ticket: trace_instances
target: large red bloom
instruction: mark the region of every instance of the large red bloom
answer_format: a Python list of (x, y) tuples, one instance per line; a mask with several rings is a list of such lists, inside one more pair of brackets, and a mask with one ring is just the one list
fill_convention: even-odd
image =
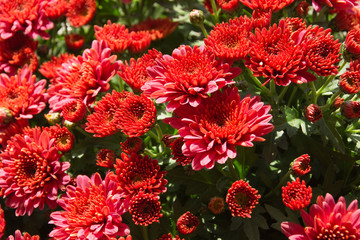
[(263, 12), (269, 12), (267, 11), (275, 12), (280, 10), (292, 3), (295, 0), (240, 0), (241, 3), (254, 10), (259, 10)]
[(53, 146), (54, 139), (51, 139), (50, 134), (46, 129), (35, 128), (29, 129), (23, 134), (18, 134), (9, 140), (6, 149), (0, 155), (3, 166), (0, 170), (0, 187), (3, 188), (7, 206), (12, 208), (16, 208), (15, 215), (31, 215), (35, 207), (43, 210), (45, 203), (51, 208), (56, 208), (56, 204), (58, 189), (64, 189), (66, 184), (70, 181), (70, 177), (65, 172), (71, 165), (67, 162), (58, 162), (61, 156), (58, 152), (59, 150)]
[(336, 204), (333, 197), (331, 194), (326, 194), (325, 199), (322, 195), (317, 198), (317, 204), (313, 204), (310, 208), (309, 214), (302, 210), (301, 209), (301, 214), (306, 226), (305, 228), (295, 223), (289, 222), (284, 222), (280, 225), (283, 232), (289, 239), (300, 240), (310, 240), (317, 239), (321, 240), (330, 239), (346, 239), (353, 240), (360, 239), (360, 211), (358, 208), (358, 201), (356, 200), (352, 201), (346, 209), (346, 203), (344, 198), (341, 196)]
[(118, 182), (119, 189), (121, 193), (122, 197), (126, 198), (125, 202), (128, 207), (131, 199), (138, 193), (142, 192), (146, 193), (159, 194), (166, 191), (166, 186), (167, 180), (163, 179), (163, 178), (167, 171), (160, 171), (160, 167), (156, 159), (152, 159), (146, 155), (143, 157), (135, 153), (133, 153), (129, 156), (123, 153), (122, 152), (121, 159), (116, 159), (115, 171), (116, 169), (116, 175), (114, 175), (114, 179)]
[(100, 41), (102, 40), (106, 42), (111, 50), (115, 52), (121, 53), (122, 52), (130, 46), (131, 42), (129, 31), (124, 25), (113, 23), (110, 22), (112, 21), (107, 21), (109, 22), (103, 26), (105, 27), (100, 27), (96, 25), (94, 26), (95, 34), (96, 39)]
[(27, 64), (30, 71), (34, 71), (36, 70), (38, 63), (37, 57), (35, 51), (37, 47), (37, 43), (29, 36), (25, 35), (21, 32), (16, 32), (13, 37), (0, 41), (0, 72), (5, 72), (11, 75), (15, 75), (17, 69), (22, 67)]
[(172, 111), (183, 105), (189, 105), (193, 107), (197, 107), (203, 99), (208, 98), (208, 94), (218, 90), (226, 85), (234, 83), (232, 79), (236, 77), (240, 72), (240, 68), (230, 68), (229, 64), (226, 64), (216, 59), (215, 55), (204, 47), (195, 46), (193, 49), (189, 46), (181, 46), (173, 51), (172, 56), (166, 55), (161, 59), (157, 61), (157, 64), (152, 67), (147, 68), (149, 74), (152, 80), (147, 81), (141, 89), (144, 91), (144, 94), (156, 100), (157, 103), (162, 103), (169, 102), (167, 106), (167, 111)]
[(24, 33), (35, 39), (38, 35), (48, 40), (49, 36), (45, 31), (52, 28), (53, 24), (45, 15), (45, 8), (49, 1), (37, 0), (1, 0), (0, 3), (1, 6), (0, 11), (0, 36), (3, 40), (11, 37), (18, 31), (24, 31)]
[(288, 181), (287, 186), (282, 187), (282, 195), (283, 203), (289, 208), (293, 210), (298, 210), (303, 209), (308, 206), (311, 200), (312, 196), (312, 189), (309, 185), (307, 188), (304, 180), (300, 182), (300, 178), (296, 178), (296, 181), (289, 182)]
[(86, 105), (90, 105), (94, 102), (96, 97), (99, 92), (104, 92), (108, 91), (110, 87), (109, 82), (119, 69), (120, 61), (116, 61), (116, 55), (111, 55), (111, 51), (103, 41), (99, 42), (94, 39), (91, 49), (87, 49), (83, 52), (82, 57), (72, 58), (62, 64), (62, 66), (57, 69), (57, 77), (52, 82), (49, 87), (48, 92), (50, 96), (49, 103), (52, 112), (57, 111), (61, 111), (64, 105), (69, 101), (79, 99), (83, 100)]
[(46, 80), (41, 80), (36, 82), (36, 76), (32, 75), (32, 71), (26, 66), (18, 70), (17, 75), (9, 77), (8, 75), (4, 73), (0, 75), (0, 107), (3, 107), (9, 109), (12, 115), (17, 118), (23, 118), (30, 119), (35, 115), (39, 113), (44, 109), (46, 105), (47, 95), (45, 92)]
[(151, 33), (150, 35), (149, 31), (133, 31), (131, 32), (130, 33), (130, 37), (131, 43), (129, 47), (129, 51), (133, 53), (139, 53), (143, 52), (147, 49), (148, 49), (151, 43)]
[(181, 107), (175, 111), (176, 117), (166, 119), (164, 121), (179, 130), (179, 134), (184, 138), (184, 144), (182, 148), (184, 155), (193, 157), (192, 166), (194, 170), (199, 170), (203, 168), (213, 168), (216, 162), (224, 164), (228, 158), (234, 158), (237, 156), (235, 146), (253, 147), (253, 141), (265, 141), (262, 136), (270, 132), (274, 127), (269, 122), (272, 117), (269, 113), (271, 106), (265, 105), (260, 101), (260, 97), (247, 97), (240, 99), (238, 88), (225, 88), (223, 92), (217, 91), (210, 98), (206, 99), (196, 108), (192, 108), (188, 106)]
[(252, 29), (252, 22), (249, 18), (245, 17), (238, 17), (240, 18), (230, 19), (228, 23), (217, 24), (204, 41), (205, 45), (212, 51), (214, 52), (216, 56), (222, 59), (235, 60), (243, 59), (248, 54), (250, 47), (250, 42), (248, 38), (249, 34)]
[(139, 23), (132, 26), (131, 30), (134, 31), (149, 31), (151, 35), (151, 39), (154, 40), (158, 40), (166, 37), (172, 33), (176, 28), (178, 24), (178, 22), (173, 22), (170, 18), (166, 18), (152, 19), (148, 17), (145, 21)]
[(110, 179), (109, 172), (103, 181), (99, 173), (95, 173), (90, 178), (84, 175), (77, 176), (76, 181), (76, 186), (67, 185), (66, 192), (57, 202), (65, 211), (58, 211), (54, 212), (50, 215), (51, 219), (50, 224), (55, 224), (55, 229), (48, 235), (59, 240), (71, 239), (72, 240), (79, 239), (83, 240), (88, 239), (111, 239), (112, 237), (129, 235), (130, 231), (127, 225), (123, 223), (121, 215), (126, 212), (119, 194), (116, 189), (116, 183)]
[(153, 50), (149, 50), (147, 54), (145, 54), (140, 58), (136, 60), (133, 58), (130, 59), (129, 63), (126, 61), (120, 65), (120, 70), (118, 73), (121, 78), (136, 92), (141, 92), (141, 88), (147, 81), (151, 79), (146, 69), (155, 65), (156, 64), (156, 60), (162, 58), (162, 53), (154, 49)]
[(132, 219), (136, 225), (147, 226), (155, 222), (159, 222), (159, 218), (162, 217), (162, 213), (160, 213), (161, 207), (161, 202), (159, 201), (160, 197), (157, 195), (150, 193), (146, 193), (140, 192), (140, 193), (136, 195), (132, 198), (130, 203), (129, 212), (132, 216)]
[(228, 191), (226, 198), (226, 202), (228, 205), (230, 210), (233, 217), (238, 216), (244, 218), (251, 218), (251, 214), (261, 196), (258, 194), (258, 191), (250, 186), (249, 183), (242, 180), (237, 180), (239, 181), (234, 182), (231, 187)]
[(251, 35), (250, 39), (252, 43), (251, 49), (249, 53), (250, 58), (246, 59), (246, 66), (251, 69), (255, 77), (263, 76), (266, 80), (264, 84), (268, 82), (272, 79), (274, 79), (277, 85), (288, 85), (292, 82), (299, 83), (305, 83), (309, 81), (314, 81), (316, 77), (306, 72), (306, 64), (303, 58), (303, 53), (301, 45), (296, 43), (298, 34), (292, 33), (291, 28), (286, 28), (286, 24), (284, 20), (280, 20), (279, 26), (275, 25), (275, 24), (267, 30), (266, 28), (258, 29), (260, 28), (255, 29), (255, 34)]
[(95, 13), (96, 9), (96, 1), (94, 0), (69, 0), (68, 4), (67, 5), (67, 9), (66, 16), (71, 25), (75, 27), (79, 27), (84, 25), (88, 23), (91, 20)]

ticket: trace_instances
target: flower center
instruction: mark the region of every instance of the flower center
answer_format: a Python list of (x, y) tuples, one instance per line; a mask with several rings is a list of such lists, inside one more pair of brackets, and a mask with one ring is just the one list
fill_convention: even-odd
[(236, 194), (235, 197), (236, 203), (242, 207), (246, 207), (249, 199), (247, 194), (243, 193), (244, 192), (240, 192)]
[(353, 240), (357, 239), (355, 233), (354, 235), (355, 230), (353, 229), (349, 229), (344, 226), (342, 226), (336, 225), (332, 226), (328, 223), (326, 227), (321, 228), (321, 230), (319, 234), (317, 235), (316, 239), (319, 240)]

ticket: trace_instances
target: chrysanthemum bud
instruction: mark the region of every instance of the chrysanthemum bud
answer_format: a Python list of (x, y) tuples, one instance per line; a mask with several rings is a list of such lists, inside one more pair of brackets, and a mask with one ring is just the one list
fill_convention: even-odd
[(177, 228), (180, 233), (184, 235), (190, 234), (195, 231), (199, 223), (199, 221), (197, 217), (190, 212), (189, 211), (181, 215), (177, 221)]
[(216, 214), (220, 214), (224, 209), (225, 202), (223, 198), (221, 197), (212, 197), (208, 205), (208, 209), (213, 213)]
[(85, 115), (87, 110), (85, 105), (82, 100), (78, 99), (79, 100), (73, 100), (67, 103), (63, 106), (62, 113), (64, 119), (68, 121), (76, 123), (83, 119)]
[(195, 9), (193, 9), (190, 13), (190, 22), (195, 25), (199, 25), (203, 24), (205, 17), (203, 11)]
[(73, 128), (76, 124), (73, 122), (71, 122), (67, 120), (66, 119), (63, 123), (64, 126), (69, 129)]
[(293, 172), (297, 175), (301, 176), (306, 174), (310, 172), (311, 168), (309, 164), (310, 160), (310, 156), (307, 154), (303, 154), (294, 160), (291, 164), (291, 168)]
[(351, 119), (359, 118), (360, 116), (360, 103), (355, 101), (345, 101), (341, 106), (341, 111), (342, 115), (343, 115), (348, 118)]
[(346, 72), (341, 75), (339, 81), (339, 87), (344, 93), (351, 94), (357, 93), (360, 87), (360, 72), (356, 71), (354, 72)]
[(339, 97), (338, 96), (335, 100), (333, 105), (335, 108), (336, 109), (340, 108), (342, 104), (344, 101), (344, 99)]
[(2, 107), (0, 107), (0, 127), (3, 127), (9, 124), (13, 119), (13, 117), (9, 109)]
[(306, 109), (305, 112), (305, 116), (309, 122), (315, 122), (319, 120), (323, 117), (322, 112), (322, 111), (319, 106), (314, 104), (310, 104)]
[(60, 118), (60, 113), (58, 112), (54, 112), (52, 113), (44, 114), (44, 115), (46, 119), (50, 125), (54, 125), (58, 123), (60, 123), (61, 117)]
[(296, 7), (295, 9), (296, 15), (302, 18), (306, 17), (307, 14), (309, 9), (309, 3), (308, 3), (305, 1), (301, 1)]

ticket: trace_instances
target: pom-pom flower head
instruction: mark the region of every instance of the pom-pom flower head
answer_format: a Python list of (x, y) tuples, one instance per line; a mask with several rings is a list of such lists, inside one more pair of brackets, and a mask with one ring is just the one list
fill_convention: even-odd
[(224, 210), (225, 202), (223, 198), (221, 197), (214, 197), (212, 198), (211, 198), (209, 203), (208, 205), (208, 209), (214, 214), (219, 214)]
[(301, 181), (301, 183), (299, 178), (296, 178), (296, 181), (289, 182), (288, 181), (287, 186), (282, 187), (282, 198), (285, 205), (289, 208), (293, 210), (298, 210), (303, 209), (308, 206), (311, 200), (312, 196), (312, 189), (310, 186), (306, 187), (305, 181)]
[(350, 72), (346, 72), (341, 75), (339, 81), (339, 88), (345, 93), (349, 94), (353, 94), (358, 92), (360, 88), (360, 72), (358, 71), (352, 72), (348, 71)]
[(125, 153), (131, 155), (132, 152), (137, 153), (138, 153), (143, 150), (143, 142), (141, 138), (137, 137), (128, 137), (124, 142), (120, 143), (121, 145), (121, 150)]
[(192, 108), (189, 106), (183, 106), (175, 111), (176, 117), (165, 119), (164, 121), (179, 130), (180, 136), (184, 138), (184, 143), (182, 150), (185, 156), (193, 158), (192, 167), (195, 170), (200, 170), (205, 167), (209, 169), (214, 167), (216, 161), (217, 163), (224, 164), (228, 158), (235, 158), (237, 154), (235, 148), (237, 146), (252, 147), (254, 141), (265, 141), (262, 136), (272, 131), (273, 125), (269, 122), (272, 117), (269, 113), (270, 109), (270, 105), (265, 105), (260, 101), (260, 97), (247, 97), (240, 99), (237, 87), (229, 88), (213, 93), (211, 97), (204, 99), (198, 107)]
[(236, 77), (240, 72), (240, 68), (230, 68), (229, 64), (226, 64), (216, 60), (215, 55), (204, 47), (195, 46), (193, 49), (189, 46), (182, 46), (172, 52), (172, 56), (166, 55), (161, 59), (157, 61), (156, 65), (147, 69), (149, 74), (152, 79), (146, 82), (142, 89), (146, 95), (156, 100), (156, 103), (162, 103), (169, 102), (167, 106), (167, 111), (172, 111), (183, 105), (189, 105), (193, 107), (197, 107), (203, 99), (207, 98), (208, 94), (212, 93), (229, 84), (235, 83), (231, 80)]
[(148, 18), (144, 21), (139, 23), (132, 26), (131, 30), (136, 32), (139, 31), (147, 31), (150, 33), (152, 41), (153, 40), (158, 40), (166, 37), (172, 33), (176, 28), (178, 24), (178, 22), (174, 22), (169, 18), (162, 18), (154, 19)]
[(360, 102), (354, 101), (345, 101), (341, 106), (341, 111), (342, 115), (343, 115), (348, 118), (351, 119), (359, 118), (360, 116)]
[(301, 176), (306, 174), (310, 172), (311, 168), (309, 164), (310, 160), (310, 156), (307, 154), (303, 154), (294, 160), (291, 164), (291, 168), (293, 172), (297, 175)]
[(83, 35), (77, 34), (71, 33), (73, 34), (65, 35), (65, 42), (68, 49), (72, 51), (76, 51), (80, 50), (83, 46), (85, 42), (85, 37)]
[(115, 156), (115, 152), (113, 150), (109, 149), (100, 149), (100, 150), (97, 155), (97, 160), (96, 165), (107, 168), (111, 168), (110, 169), (114, 167)]
[(75, 27), (79, 27), (84, 25), (88, 23), (91, 20), (95, 13), (96, 9), (96, 1), (94, 0), (69, 0), (68, 4), (67, 5), (67, 9), (66, 16), (71, 25)]
[(244, 218), (251, 218), (251, 214), (261, 196), (258, 194), (258, 191), (250, 186), (249, 183), (242, 180), (237, 180), (239, 181), (234, 182), (231, 187), (228, 191), (226, 198), (226, 202), (228, 205), (230, 210), (233, 217), (238, 216)]
[(346, 203), (344, 197), (339, 198), (338, 202), (336, 202), (331, 194), (326, 194), (325, 199), (322, 195), (317, 198), (317, 204), (313, 204), (310, 208), (309, 213), (308, 213), (301, 209), (301, 215), (304, 221), (306, 227), (303, 227), (295, 223), (289, 222), (282, 222), (281, 227), (284, 234), (290, 239), (335, 239), (333, 240), (342, 239), (354, 239), (352, 240), (360, 239), (360, 221), (359, 217), (360, 211), (358, 208), (358, 201), (356, 200), (352, 201), (346, 209)]
[(147, 226), (155, 222), (159, 222), (159, 218), (163, 216), (160, 212), (161, 208), (161, 204), (159, 200), (160, 198), (158, 195), (147, 193), (140, 192), (140, 193), (136, 195), (132, 198), (130, 203), (129, 212), (132, 216), (133, 221), (136, 225)]
[(71, 150), (73, 146), (74, 141), (74, 137), (72, 133), (65, 127), (61, 127), (58, 125), (49, 127), (50, 137), (54, 139), (54, 145), (59, 151), (66, 152)]
[(108, 173), (103, 181), (99, 173), (95, 173), (90, 178), (84, 175), (77, 176), (76, 181), (76, 186), (67, 185), (66, 192), (57, 202), (65, 211), (58, 211), (54, 212), (50, 215), (51, 219), (50, 224), (54, 224), (55, 228), (50, 232), (49, 236), (55, 239), (94, 239), (92, 240), (109, 239), (112, 237), (129, 235), (130, 231), (127, 225), (123, 223), (121, 215), (126, 212), (119, 194), (116, 190), (117, 185), (110, 178)]
[(313, 122), (313, 123), (318, 121), (323, 117), (321, 108), (318, 105), (314, 104), (310, 104), (310, 105), (306, 107), (305, 112), (305, 116), (308, 121)]
[(87, 110), (85, 104), (79, 99), (75, 100), (72, 100), (66, 103), (63, 107), (62, 112), (61, 112), (64, 119), (68, 121), (76, 123), (83, 119), (85, 115)]
[(187, 212), (182, 215), (181, 215), (177, 221), (177, 225), (176, 225), (178, 230), (181, 234), (186, 235), (190, 234), (195, 231), (198, 225), (199, 225), (199, 221), (197, 217), (193, 214), (191, 212)]
[(58, 152), (58, 149), (53, 146), (54, 139), (51, 138), (50, 133), (45, 129), (36, 128), (32, 129), (27, 129), (25, 133), (15, 135), (8, 143), (7, 147), (0, 155), (3, 166), (0, 170), (0, 186), (4, 191), (4, 199), (6, 196), (6, 205), (12, 208), (16, 208), (15, 214), (18, 216), (27, 214), (29, 215), (33, 212), (34, 208), (44, 209), (45, 202), (51, 208), (56, 208), (57, 193), (59, 188), (64, 189), (66, 184), (70, 181), (70, 177), (65, 172), (71, 165), (67, 162), (58, 162), (61, 156)]
[(95, 32), (95, 36), (99, 41), (102, 40), (107, 43), (107, 44), (112, 51), (120, 53), (124, 51), (130, 46), (131, 42), (129, 30), (124, 25), (113, 23), (112, 24), (109, 20), (107, 24), (106, 24), (102, 27), (96, 25), (94, 26)]

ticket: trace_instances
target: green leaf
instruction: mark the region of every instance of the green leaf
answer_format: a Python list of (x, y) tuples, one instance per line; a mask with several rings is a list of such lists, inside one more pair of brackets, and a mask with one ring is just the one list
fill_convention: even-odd
[(342, 153), (345, 153), (345, 146), (341, 136), (337, 130), (335, 126), (336, 125), (331, 125), (325, 118), (321, 118), (323, 119), (320, 119), (320, 132), (326, 136), (327, 136), (334, 146), (335, 147)]

